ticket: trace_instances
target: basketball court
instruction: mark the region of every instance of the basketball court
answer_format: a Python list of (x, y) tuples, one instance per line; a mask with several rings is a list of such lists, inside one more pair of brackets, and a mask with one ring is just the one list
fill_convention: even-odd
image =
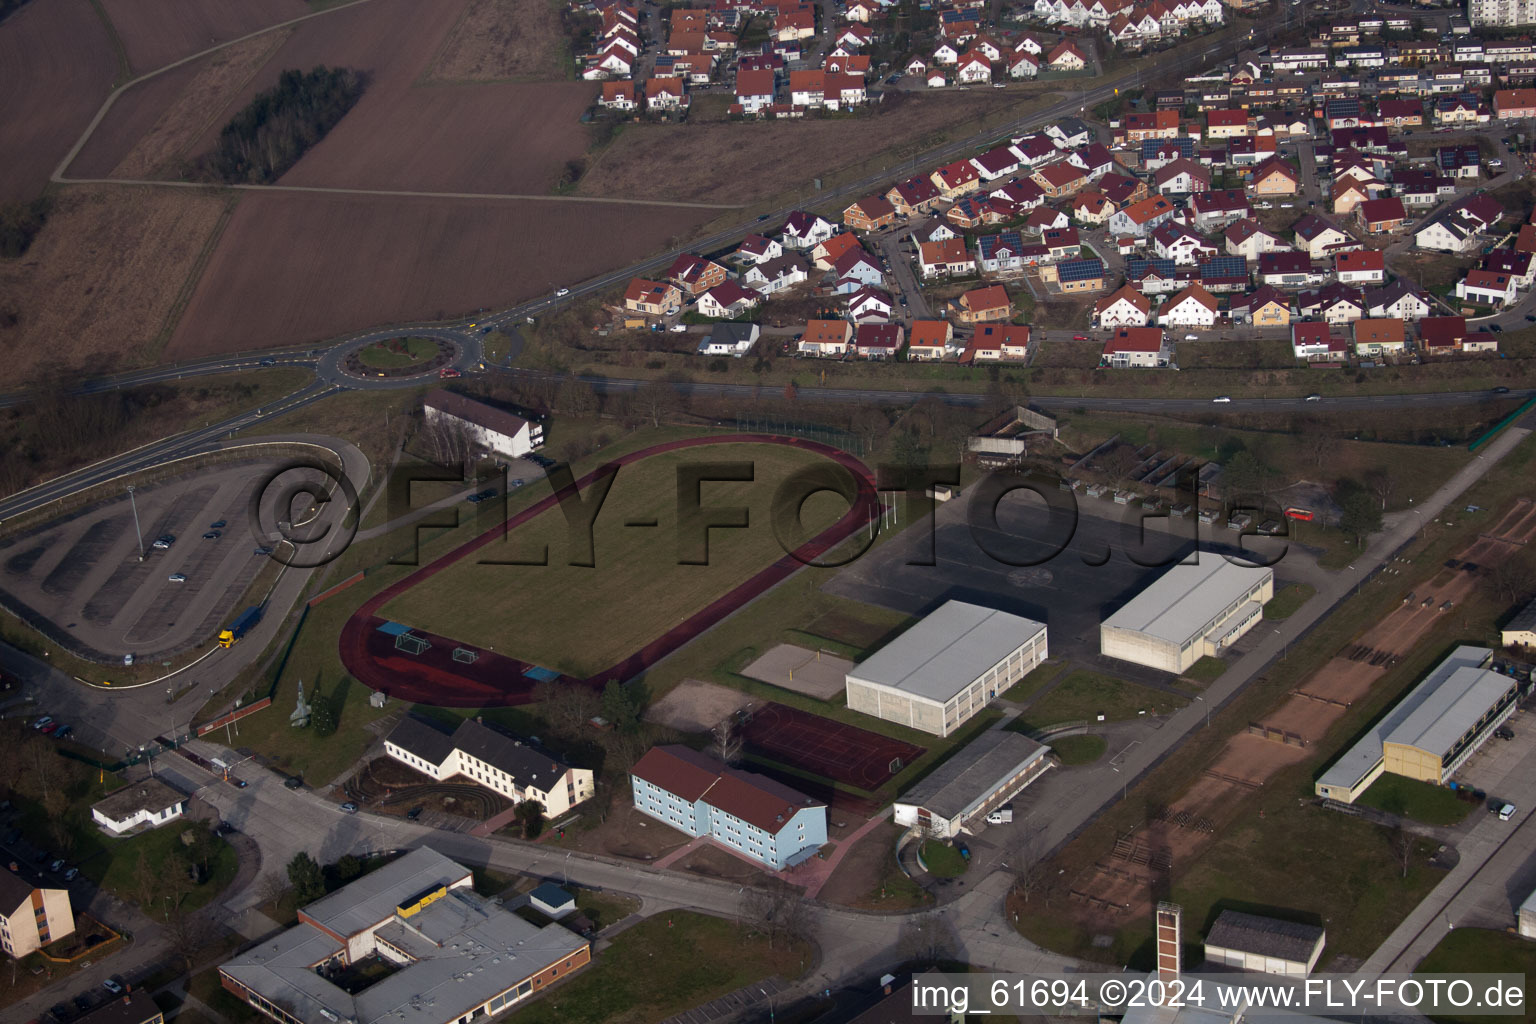
[(753, 708), (742, 717), (741, 732), (747, 752), (811, 774), (866, 791), (874, 791), (925, 752), (924, 748), (801, 710), (770, 702)]
[(822, 700), (829, 700), (844, 692), (846, 675), (853, 667), (853, 661), (820, 650), (814, 651), (791, 644), (779, 644), (758, 658), (743, 670), (742, 674), (750, 678)]

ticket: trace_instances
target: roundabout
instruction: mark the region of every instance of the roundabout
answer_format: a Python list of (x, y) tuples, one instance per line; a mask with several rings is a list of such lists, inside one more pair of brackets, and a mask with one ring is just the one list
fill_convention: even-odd
[(326, 382), (349, 389), (392, 388), (417, 385), (433, 377), (456, 376), (477, 369), (483, 357), (479, 337), (466, 329), (420, 327), (412, 329), (370, 332), (322, 353), (316, 368), (318, 377)]

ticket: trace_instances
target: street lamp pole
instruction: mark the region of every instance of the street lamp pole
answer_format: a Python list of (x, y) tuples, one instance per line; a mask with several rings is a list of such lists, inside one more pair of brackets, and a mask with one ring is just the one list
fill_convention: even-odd
[(135, 489), (134, 485), (128, 485), (126, 489), (129, 497), (134, 519), (139, 550), (139, 561), (143, 561), (145, 557), (145, 553), (142, 536), (142, 532), (136, 506), (136, 500), (134, 496)]
[(1288, 642), (1280, 629), (1276, 628), (1272, 630), (1276, 635), (1281, 637), (1282, 643), (1282, 660), (1286, 660), (1288, 649)]
[(1194, 699), (1204, 705), (1205, 709), (1205, 727), (1208, 728), (1210, 721), (1210, 704), (1204, 697), (1196, 695)]

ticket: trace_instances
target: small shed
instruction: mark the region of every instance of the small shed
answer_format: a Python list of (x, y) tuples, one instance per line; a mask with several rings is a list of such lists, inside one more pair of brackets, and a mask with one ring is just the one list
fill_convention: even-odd
[(530, 906), (551, 918), (557, 920), (576, 911), (575, 897), (563, 888), (547, 881), (534, 889), (529, 894)]
[(1307, 976), (1315, 966), (1325, 943), (1325, 928), (1230, 910), (1223, 910), (1209, 932), (1204, 945), (1206, 961), (1247, 971), (1292, 976)]

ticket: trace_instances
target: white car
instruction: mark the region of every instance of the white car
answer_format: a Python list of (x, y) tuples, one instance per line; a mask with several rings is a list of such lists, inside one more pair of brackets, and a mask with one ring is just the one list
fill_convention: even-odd
[(168, 578), (168, 582), (177, 583), (183, 583), (187, 581), (187, 577), (183, 574), (177, 573), (175, 574), (171, 574)]
[(676, 333), (685, 333), (688, 329), (688, 325), (681, 323), (672, 325), (670, 329), (671, 332)]
[(1321, 400), (1321, 395), (1316, 393), (1306, 395), (1304, 401), (1309, 402), (1316, 402)]
[(559, 288), (556, 293), (556, 297), (564, 297), (569, 295), (569, 288)]
[(1193, 341), (1198, 340), (1198, 335), (1192, 333), (1184, 335), (1184, 340), (1189, 341)]
[(1213, 403), (1230, 404), (1233, 400), (1228, 396), (1218, 396), (1212, 400)]
[(1498, 816), (1501, 821), (1509, 821), (1516, 812), (1516, 808), (1512, 803), (1505, 802), (1498, 812)]

